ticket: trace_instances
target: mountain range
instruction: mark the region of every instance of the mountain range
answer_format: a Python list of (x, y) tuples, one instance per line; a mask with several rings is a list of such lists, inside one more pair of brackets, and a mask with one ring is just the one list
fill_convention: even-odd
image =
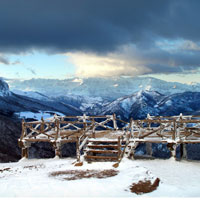
[[(103, 79), (92, 79), (82, 80), (70, 81), (74, 84), (68, 86), (66, 84), (70, 80), (44, 80), (38, 79), (18, 82), (9, 80), (5, 81), (1, 79), (0, 82), (0, 131), (1, 129), (0, 140), (1, 144), (0, 151), (0, 162), (15, 161), (20, 158), (20, 150), (17, 145), (17, 140), (20, 136), (21, 132), (21, 118), (26, 118), (26, 120), (38, 120), (42, 117), (47, 118), (55, 113), (59, 115), (81, 115), (84, 113), (88, 115), (104, 115), (116, 113), (117, 117), (128, 121), (131, 117), (134, 119), (144, 119), (149, 114), (154, 116), (159, 115), (166, 116), (184, 114), (191, 114), (200, 115), (200, 90), (199, 84), (188, 85), (178, 84), (174, 87), (175, 83), (171, 83), (152, 78), (136, 78), (133, 85), (130, 84), (131, 79), (123, 78), (117, 80), (111, 79), (104, 82)], [(54, 155), (50, 146), (47, 145), (33, 144), (31, 155), (39, 157), (46, 157)], [(73, 146), (67, 147), (66, 154), (72, 152)], [(107, 88), (108, 83), (112, 85)], [(10, 90), (8, 83), (11, 84)], [(45, 88), (47, 83), (50, 84)], [(17, 85), (13, 86), (14, 82)]]
[(199, 110), (198, 103), (199, 99), (200, 85), (199, 83), (188, 84), (184, 84), (176, 82), (168, 82), (158, 79), (150, 77), (119, 77), (117, 78), (72, 78), (63, 80), (49, 79), (44, 79), (16, 80), (6, 80), (9, 84), (12, 95), (16, 96), (16, 95), (23, 99), (26, 98), (36, 99), (33, 101), (42, 103), (43, 109), (40, 110), (47, 110), (47, 105), (52, 107), (48, 110), (54, 110), (66, 114), (70, 114), (85, 113), (91, 115), (99, 115), (116, 113), (121, 118), (128, 119), (131, 117), (138, 119), (145, 118), (148, 113), (152, 115), (175, 115), (181, 112), (185, 114), (198, 114)]
[(116, 99), (124, 96), (131, 95), (136, 92), (143, 90), (157, 91), (163, 94), (168, 95), (172, 94), (186, 92), (184, 91), (200, 92), (200, 83), (184, 84), (176, 82), (168, 82), (158, 79), (150, 77), (118, 77), (116, 78), (71, 78), (63, 80), (51, 79), (42, 79), (18, 80), (6, 80), (9, 84), (11, 90), (33, 91), (41, 93), (49, 97), (53, 97), (69, 95), (75, 95), (87, 97), (100, 97), (104, 99), (112, 100), (116, 100)]

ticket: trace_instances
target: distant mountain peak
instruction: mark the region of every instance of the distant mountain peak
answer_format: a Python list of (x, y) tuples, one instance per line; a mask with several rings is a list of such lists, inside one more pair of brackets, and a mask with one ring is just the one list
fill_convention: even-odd
[(6, 96), (10, 95), (9, 87), (7, 83), (1, 79), (0, 80), (0, 96)]

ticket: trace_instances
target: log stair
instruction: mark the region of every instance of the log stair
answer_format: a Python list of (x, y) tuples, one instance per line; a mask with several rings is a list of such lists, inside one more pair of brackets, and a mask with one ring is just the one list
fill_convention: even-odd
[(108, 161), (114, 161), (114, 162), (118, 161), (119, 158), (121, 154), (121, 152), (125, 146), (125, 145), (117, 140), (96, 140), (92, 139), (94, 140), (88, 140), (88, 143), (86, 148), (84, 151), (84, 159), (89, 162)]

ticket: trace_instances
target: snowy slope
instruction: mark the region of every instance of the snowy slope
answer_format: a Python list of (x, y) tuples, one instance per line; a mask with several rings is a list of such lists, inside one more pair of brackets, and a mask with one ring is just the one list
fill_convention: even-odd
[(147, 114), (154, 116), (158, 116), (159, 115), (164, 116), (168, 116), (179, 115), (180, 113), (187, 114), (197, 114), (200, 110), (200, 92), (189, 92), (179, 93), (167, 96), (155, 91), (150, 91), (144, 90), (146, 91), (140, 91), (132, 95), (123, 97), (116, 100), (108, 104), (99, 111), (99, 115), (116, 113), (120, 117), (126, 119), (133, 117), (133, 119), (142, 119), (146, 118)]
[(171, 115), (175, 115), (179, 113), (192, 114), (190, 113), (194, 114), (198, 111), (200, 110), (200, 92), (183, 92), (185, 93), (180, 93), (171, 95), (165, 98), (157, 105), (160, 111), (160, 115), (164, 115), (166, 116)]
[[(39, 113), (42, 111), (46, 111), (54, 113), (54, 112), (58, 112), (67, 115), (78, 115), (82, 114), (81, 110), (74, 107), (72, 105), (49, 98), (48, 97), (37, 92), (27, 92), (29, 93), (17, 91), (18, 94), (14, 93), (15, 92), (10, 92), (8, 84), (4, 81), (0, 79), (0, 114), (6, 115), (7, 116), (11, 116), (15, 113), (26, 112)], [(21, 94), (26, 94), (26, 96), (25, 96)]]
[(64, 95), (56, 97), (51, 97), (51, 99), (71, 105), (81, 110), (82, 111), (86, 114), (91, 113), (94, 115), (101, 109), (104, 105), (105, 104), (109, 102), (109, 100), (99, 97), (92, 97), (76, 95), (68, 94), (69, 95)]
[(165, 96), (155, 91), (147, 91), (149, 90), (142, 91), (142, 90), (132, 95), (123, 97), (116, 100), (111, 103), (107, 104), (100, 112), (99, 114), (103, 115), (104, 114), (108, 114), (115, 113), (123, 118), (129, 119), (131, 115), (135, 120), (136, 119), (144, 117), (149, 113), (152, 115), (156, 115), (157, 110), (155, 107), (161, 100), (165, 98)]
[(57, 112), (53, 111), (55, 112), (49, 111), (43, 111), (33, 112), (29, 111), (25, 111), (23, 112), (18, 112), (14, 113), (20, 118), (27, 119), (34, 119), (38, 121), (39, 120), (41, 120), (41, 118), (46, 119), (52, 117), (56, 114), (58, 116), (64, 116), (63, 113)]
[(7, 83), (1, 79), (0, 80), (0, 95), (1, 97), (10, 95), (9, 87)]
[(28, 111), (36, 113), (42, 111), (60, 112), (66, 115), (80, 115), (81, 113), (82, 112), (78, 109), (70, 105), (65, 104), (61, 102), (49, 100), (48, 101), (44, 100), (39, 100), (24, 96), (11, 93), (9, 96), (3, 97), (0, 96), (0, 112), (5, 114), (7, 113), (8, 115), (17, 112), (15, 113), (22, 112), (26, 112)]
[[(84, 163), (83, 167), (75, 167), (71, 164), (75, 159), (69, 158), (67, 159), (52, 159), (26, 160), (16, 163), (10, 163), (0, 164), (1, 173), (0, 174), (1, 179), (0, 186), (0, 197), (70, 197), (102, 197), (100, 198), (111, 197), (115, 198), (118, 197), (167, 197), (200, 197), (200, 189), (199, 191), (200, 183), (200, 162), (190, 162), (184, 161), (178, 162), (171, 159), (167, 160), (130, 160), (124, 159), (117, 170), (111, 166), (114, 164), (109, 162), (103, 163), (104, 162), (90, 164)], [(74, 180), (64, 180), (62, 175), (56, 177), (48, 176), (53, 172), (60, 171), (60, 172), (68, 170), (105, 170), (107, 169), (113, 169), (119, 171), (118, 175), (112, 177), (99, 179), (97, 178), (90, 178)], [(161, 180), (157, 190), (150, 193), (139, 195), (130, 192), (129, 188), (132, 184), (144, 179), (152, 181), (157, 177)]]
[(12, 92), (19, 95), (25, 96), (36, 99), (41, 100), (45, 100), (47, 101), (52, 100), (48, 97), (47, 96), (35, 91), (25, 91), (14, 89)]

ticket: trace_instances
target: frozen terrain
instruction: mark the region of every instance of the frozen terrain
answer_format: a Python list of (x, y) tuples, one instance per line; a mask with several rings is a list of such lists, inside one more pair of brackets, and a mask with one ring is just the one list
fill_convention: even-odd
[(19, 118), (30, 119), (41, 120), (41, 118), (46, 119), (52, 117), (56, 114), (58, 116), (65, 116), (61, 113), (57, 112), (46, 111), (42, 111), (34, 112), (27, 111), (23, 112), (15, 113)]
[[(24, 160), (14, 163), (8, 163), (0, 164), (0, 197), (103, 197), (101, 198), (108, 197), (200, 197), (200, 189), (199, 191), (200, 183), (200, 162), (195, 162), (183, 161), (179, 162), (172, 159), (166, 160), (132, 160), (124, 159), (118, 168), (113, 168), (111, 162), (104, 162), (88, 164), (84, 162), (84, 165), (80, 167), (74, 167), (72, 163), (74, 162), (74, 158), (69, 158), (65, 159), (42, 159)], [(91, 178), (72, 180), (64, 180), (64, 177), (60, 176), (54, 177), (49, 175), (53, 172), (71, 170), (88, 170), (86, 169), (93, 170), (115, 169), (119, 171), (118, 175), (112, 177), (99, 179), (97, 178)], [(129, 189), (130, 185), (144, 179), (151, 181), (158, 177), (161, 181), (157, 189), (153, 192), (140, 195), (136, 195), (135, 193), (131, 193)]]

